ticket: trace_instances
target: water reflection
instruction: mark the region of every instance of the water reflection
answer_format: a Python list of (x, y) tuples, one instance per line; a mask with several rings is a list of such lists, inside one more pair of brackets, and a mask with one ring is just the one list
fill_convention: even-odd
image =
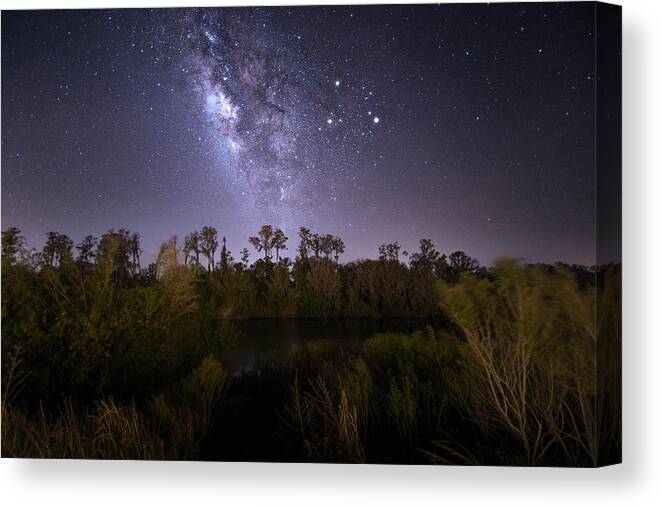
[(224, 363), (235, 374), (254, 370), (259, 355), (273, 352), (280, 353), (288, 353), (307, 342), (315, 340), (338, 340), (348, 347), (357, 347), (370, 337), (379, 332), (412, 332), (430, 325), (438, 329), (443, 323), (436, 319), (388, 319), (384, 320), (362, 319), (344, 319), (340, 321), (328, 321), (288, 319), (282, 320), (261, 319), (241, 321), (234, 323), (240, 334), (238, 344), (225, 354)]

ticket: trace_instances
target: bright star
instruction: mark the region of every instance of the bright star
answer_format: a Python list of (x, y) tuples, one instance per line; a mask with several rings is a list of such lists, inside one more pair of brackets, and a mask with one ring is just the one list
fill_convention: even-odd
[(340, 86), (340, 81), (338, 80), (335, 81), (335, 86), (338, 87)]
[(380, 118), (377, 116), (376, 115), (373, 119), (373, 123), (378, 124), (380, 122)]

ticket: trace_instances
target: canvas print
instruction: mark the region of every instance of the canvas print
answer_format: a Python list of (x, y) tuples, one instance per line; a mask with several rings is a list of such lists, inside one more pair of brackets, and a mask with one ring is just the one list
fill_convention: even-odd
[(591, 2), (2, 11), (2, 457), (590, 467), (618, 463), (621, 458), (621, 50), (621, 8)]

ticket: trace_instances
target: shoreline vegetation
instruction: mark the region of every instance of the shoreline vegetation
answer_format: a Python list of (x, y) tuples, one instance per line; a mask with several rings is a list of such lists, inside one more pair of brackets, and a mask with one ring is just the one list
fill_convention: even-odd
[[(16, 227), (2, 232), (2, 457), (447, 464), (468, 465), (595, 466), (621, 460), (620, 423), (621, 265), (597, 266), (525, 264), (514, 258), (497, 259), (488, 269), (461, 251), (443, 255), (425, 238), (414, 253), (403, 252), (397, 242), (379, 246), (379, 259), (340, 263), (345, 246), (341, 238), (300, 228), (295, 258), (286, 257), (288, 239), (280, 229), (266, 224), (248, 241), (260, 257), (252, 264), (245, 248), (237, 261), (212, 226), (190, 233), (181, 243), (175, 236), (164, 242), (153, 264), (141, 267), (140, 235), (120, 228), (97, 238), (88, 236), (77, 245), (63, 233), (49, 233), (42, 251), (30, 249)], [(359, 343), (336, 338), (310, 340), (285, 350), (264, 350), (249, 371), (231, 371), (223, 361), (242, 339), (236, 319), (307, 319), (339, 321), (354, 319), (419, 319), (417, 331), (384, 330)]]

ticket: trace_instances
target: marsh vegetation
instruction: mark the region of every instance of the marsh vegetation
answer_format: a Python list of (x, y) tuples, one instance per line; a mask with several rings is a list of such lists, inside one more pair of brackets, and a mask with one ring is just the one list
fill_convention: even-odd
[(266, 225), (249, 241), (260, 257), (251, 264), (246, 250), (237, 261), (211, 226), (192, 233), (181, 243), (174, 237), (165, 242), (153, 264), (141, 268), (139, 236), (124, 230), (110, 231), (98, 239), (89, 236), (75, 247), (67, 236), (51, 232), (42, 251), (30, 250), (16, 228), (2, 232), (2, 454), (7, 457), (290, 461), (591, 466), (615, 460), (620, 453), (619, 426), (619, 342), (620, 266), (527, 265), (516, 259), (498, 259), (487, 269), (462, 252), (442, 256), (429, 240), (421, 240), (418, 251), (405, 256), (396, 242), (378, 247), (379, 259), (340, 263), (345, 244), (339, 238), (301, 228), (295, 260), (286, 257), (288, 238), (278, 229)]

